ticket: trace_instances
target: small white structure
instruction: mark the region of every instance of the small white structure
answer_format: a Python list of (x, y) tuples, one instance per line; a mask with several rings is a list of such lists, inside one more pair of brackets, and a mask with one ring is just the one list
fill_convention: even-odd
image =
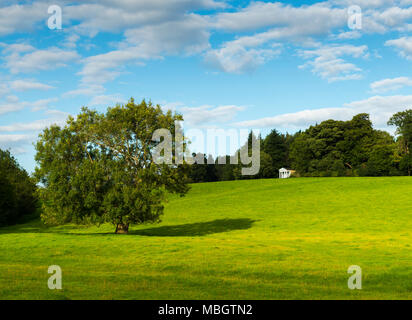
[(286, 168), (283, 168), (279, 169), (279, 178), (282, 179), (290, 178), (291, 174), (292, 174), (292, 170), (284, 169)]

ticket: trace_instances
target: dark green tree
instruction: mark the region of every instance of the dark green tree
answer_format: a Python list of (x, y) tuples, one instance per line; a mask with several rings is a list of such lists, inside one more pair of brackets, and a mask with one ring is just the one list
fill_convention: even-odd
[(9, 225), (17, 223), (25, 216), (29, 216), (36, 213), (38, 203), (35, 194), (36, 190), (36, 186), (34, 182), (23, 168), (21, 168), (16, 159), (7, 151), (0, 150), (0, 225)]
[(401, 169), (405, 169), (410, 177), (411, 174), (412, 164), (411, 145), (412, 147), (412, 109), (408, 109), (408, 110), (394, 114), (388, 122), (388, 125), (396, 126), (396, 132), (399, 136), (398, 141), (400, 147), (400, 151), (402, 158), (400, 165)]
[(193, 157), (195, 161), (190, 167), (190, 171), (189, 175), (191, 182), (195, 183), (206, 182), (207, 182), (208, 178), (208, 175), (206, 163), (207, 160), (205, 155), (201, 153), (197, 153), (197, 154), (193, 153), (192, 156)]
[(378, 145), (373, 148), (371, 153), (367, 162), (367, 174), (370, 176), (387, 176), (391, 175), (394, 171), (395, 166), (394, 165), (394, 156), (395, 150), (394, 145)]
[(263, 142), (263, 150), (264, 154), (260, 157), (267, 160), (266, 154), (270, 157), (271, 167), (270, 172), (266, 167), (264, 176), (270, 175), (267, 177), (278, 177), (278, 173), (280, 168), (289, 166), (287, 162), (288, 154), (287, 155), (288, 148), (286, 142), (286, 137), (278, 132), (277, 130), (272, 130), (265, 138)]
[[(382, 149), (376, 149), (377, 146), (389, 146), (385, 150), (387, 151), (389, 147), (393, 145), (393, 139), (389, 134), (378, 130), (374, 130), (368, 114), (360, 114), (355, 116), (349, 121), (343, 121), (327, 120), (300, 133), (295, 136), (291, 145), (289, 156), (295, 169), (303, 175), (310, 176), (332, 176), (355, 175), (368, 175), (367, 164), (374, 166), (373, 173), (382, 175), (390, 171), (386, 166), (384, 170), (376, 166), (376, 162), (378, 155), (382, 155)], [(369, 162), (372, 153), (374, 158)], [(389, 162), (393, 165), (393, 161), (391, 159)]]

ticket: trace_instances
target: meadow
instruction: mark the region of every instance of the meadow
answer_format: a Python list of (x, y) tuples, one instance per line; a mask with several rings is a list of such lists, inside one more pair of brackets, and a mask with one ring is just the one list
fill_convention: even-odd
[[(0, 299), (412, 299), (412, 177), (388, 177), (384, 178), (314, 178), (249, 180), (195, 184), (185, 197), (170, 197), (161, 224), (133, 226), (128, 235), (115, 235), (113, 225), (93, 226), (68, 225), (55, 227), (45, 227), (40, 220), (0, 229)], [(47, 285), (49, 265), (59, 265), (63, 272), (63, 290), (49, 290)], [(349, 290), (347, 284), (349, 276), (347, 270), (350, 265), (359, 265), (362, 269), (362, 290)]]

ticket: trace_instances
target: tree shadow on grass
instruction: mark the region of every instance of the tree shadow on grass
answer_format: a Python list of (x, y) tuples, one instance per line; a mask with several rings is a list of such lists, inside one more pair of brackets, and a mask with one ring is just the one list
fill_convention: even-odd
[(69, 230), (78, 230), (81, 228), (87, 228), (87, 226), (77, 225), (66, 225), (50, 227), (45, 225), (38, 219), (37, 221), (32, 221), (28, 223), (22, 224), (18, 224), (10, 226), (4, 226), (0, 227), (0, 234), (13, 234), (36, 233), (44, 233), (65, 234), (69, 234)]
[[(184, 237), (203, 236), (211, 234), (227, 232), (237, 230), (245, 230), (251, 228), (255, 220), (244, 218), (240, 218), (238, 219), (219, 219), (211, 221), (186, 224), (155, 227), (144, 229), (132, 230), (126, 235), (154, 236), (155, 237)], [(87, 226), (82, 226), (64, 225), (51, 228), (47, 227), (39, 221), (35, 221), (28, 224), (17, 225), (0, 229), (0, 234), (23, 233), (49, 233), (69, 235), (94, 236), (111, 236), (109, 235), (118, 236), (113, 233), (115, 232), (89, 232)], [(83, 233), (75, 232), (71, 232), (80, 229), (84, 229)]]
[(239, 219), (220, 219), (207, 222), (202, 222), (187, 224), (167, 226), (157, 227), (130, 231), (129, 235), (153, 236), (160, 237), (179, 237), (202, 236), (218, 233), (222, 233), (237, 230), (245, 230), (251, 228), (255, 220), (241, 218)]

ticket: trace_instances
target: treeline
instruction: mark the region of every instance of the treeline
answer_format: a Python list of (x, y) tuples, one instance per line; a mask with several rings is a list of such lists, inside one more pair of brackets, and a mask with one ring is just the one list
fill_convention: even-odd
[[(226, 164), (219, 164), (219, 158), (214, 160), (209, 156), (206, 165), (197, 162), (191, 166), (190, 177), (192, 182), (206, 182), (258, 178), (277, 178), (279, 174), (279, 169), (283, 167), (295, 170), (297, 176), (315, 177), (348, 176), (390, 176), (411, 175), (412, 159), (410, 149), (412, 138), (412, 110), (396, 113), (387, 123), (396, 127), (397, 138), (392, 137), (388, 132), (374, 129), (368, 114), (363, 113), (355, 116), (349, 121), (328, 120), (292, 135), (280, 133), (276, 130), (272, 130), (264, 139), (260, 138), (260, 170), (257, 176), (241, 176), (241, 165), (230, 164), (230, 156), (226, 156)], [(247, 143), (250, 149), (252, 139), (257, 139), (251, 131)], [(203, 156), (206, 164), (206, 156), (198, 154), (197, 159)]]
[(0, 150), (0, 226), (11, 225), (21, 221), (24, 216), (29, 216), (35, 214), (37, 209), (36, 189), (36, 185), (32, 179), (24, 169), (20, 167), (15, 158), (7, 151)]

